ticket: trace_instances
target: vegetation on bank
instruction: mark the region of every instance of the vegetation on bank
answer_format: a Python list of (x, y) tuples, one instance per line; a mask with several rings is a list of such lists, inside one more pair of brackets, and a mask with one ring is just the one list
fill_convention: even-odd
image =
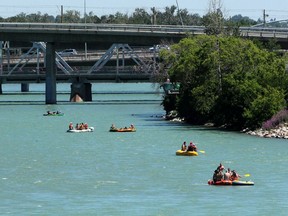
[(287, 107), (288, 79), (288, 75), (285, 66), (285, 57), (274, 52), (269, 51), (248, 40), (230, 36), (220, 35), (207, 35), (203, 36), (191, 37), (182, 40), (177, 44), (173, 45), (170, 50), (166, 50), (161, 53), (163, 61), (161, 73), (161, 77), (168, 76), (172, 83), (181, 83), (180, 91), (178, 95), (166, 95), (163, 101), (164, 109), (168, 112), (176, 109), (180, 117), (193, 124), (203, 124), (208, 122), (212, 122), (217, 126), (224, 126), (228, 128), (237, 129), (249, 128), (253, 129), (261, 127), (263, 122), (267, 121), (274, 115)]
[(288, 110), (286, 109), (284, 110), (282, 110), (277, 113), (276, 114), (272, 116), (272, 118), (266, 121), (262, 124), (262, 129), (266, 130), (270, 130), (277, 127), (278, 126), (282, 124), (288, 123)]

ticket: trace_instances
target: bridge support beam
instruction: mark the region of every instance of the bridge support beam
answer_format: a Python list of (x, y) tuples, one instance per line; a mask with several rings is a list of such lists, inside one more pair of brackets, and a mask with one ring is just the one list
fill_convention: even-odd
[(54, 43), (48, 42), (47, 41), (46, 48), (46, 104), (55, 104), (57, 103), (56, 96), (56, 69), (57, 71), (55, 60), (55, 47)]
[(87, 83), (77, 82), (78, 83), (73, 83), (71, 84), (71, 88), (70, 101), (73, 102), (91, 101), (92, 101), (92, 85), (91, 83)]
[[(0, 41), (0, 73), (2, 76), (3, 72), (3, 61), (2, 57), (3, 57), (2, 53), (3, 47), (3, 41)], [(4, 93), (2, 91), (2, 85), (0, 82), (0, 94)]]
[(29, 92), (29, 83), (21, 83), (21, 92)]

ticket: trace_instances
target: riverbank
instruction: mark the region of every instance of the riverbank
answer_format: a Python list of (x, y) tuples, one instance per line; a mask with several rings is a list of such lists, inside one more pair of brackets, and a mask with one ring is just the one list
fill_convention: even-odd
[[(261, 128), (254, 130), (244, 130), (241, 132), (243, 132), (250, 135), (257, 136), (265, 138), (277, 138), (288, 139), (288, 123), (284, 123), (277, 126), (278, 127), (269, 130), (265, 130)], [(178, 117), (178, 113), (176, 111), (172, 111), (167, 114), (168, 115), (162, 116), (167, 120), (177, 122), (185, 122), (185, 119), (183, 118)], [(204, 125), (210, 127), (214, 127), (214, 124), (212, 123), (208, 123)]]
[(283, 123), (285, 124), (281, 124), (277, 127), (269, 130), (265, 130), (261, 128), (253, 131), (247, 131), (246, 133), (250, 135), (262, 137), (267, 138), (277, 138), (288, 139), (288, 123)]

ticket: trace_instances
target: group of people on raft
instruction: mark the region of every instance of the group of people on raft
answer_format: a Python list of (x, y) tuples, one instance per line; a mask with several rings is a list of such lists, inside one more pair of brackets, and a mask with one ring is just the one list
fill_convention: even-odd
[(197, 148), (195, 144), (192, 142), (190, 142), (190, 143), (187, 147), (186, 142), (187, 141), (184, 141), (181, 147), (181, 150), (186, 152), (189, 151), (193, 151), (197, 152)]
[(47, 111), (47, 115), (51, 115), (60, 114), (62, 113), (59, 111)]
[(215, 171), (214, 170), (213, 178), (213, 182), (216, 182), (224, 180), (228, 181), (232, 181), (239, 180), (240, 177), (241, 179), (241, 176), (234, 170), (231, 171), (229, 167), (227, 170), (226, 170), (224, 166), (223, 166), (221, 162)]
[[(135, 129), (134, 125), (132, 124), (131, 123), (130, 127), (119, 128), (119, 130), (128, 129)], [(112, 124), (110, 128), (110, 130), (117, 130), (118, 128), (114, 125), (116, 124)]]
[(73, 129), (78, 130), (84, 130), (89, 128), (87, 123), (78, 123), (75, 125), (75, 129), (72, 122), (70, 122), (69, 125), (69, 130), (75, 130)]

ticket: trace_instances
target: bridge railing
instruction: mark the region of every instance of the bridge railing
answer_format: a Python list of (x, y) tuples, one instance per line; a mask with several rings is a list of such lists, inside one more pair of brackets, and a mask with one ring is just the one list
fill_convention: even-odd
[[(0, 29), (16, 29), (14, 28), (31, 30), (36, 29), (46, 29), (81, 30), (87, 31), (91, 30), (122, 31), (146, 31), (153, 32), (157, 31), (166, 32), (188, 32), (192, 31), (203, 32), (205, 31), (205, 26), (201, 26), (169, 25), (153, 25), (131, 24), (107, 24), (75, 23), (30, 23), (4, 22), (0, 22)], [(286, 33), (288, 32), (288, 28), (284, 28), (260, 27), (240, 27), (240, 31), (247, 32), (281, 32)]]
[[(104, 31), (127, 32), (134, 32), (165, 33), (171, 33), (184, 34), (188, 33), (195, 34), (205, 34), (205, 26), (191, 26), (169, 25), (151, 25), (129, 24), (96, 24), (86, 23), (88, 24), (80, 23), (23, 23), (12, 23), (2, 22), (0, 25), (0, 31), (9, 31), (17, 29), (21, 30), (34, 31), (44, 30), (47, 31), (81, 31), (85, 32), (94, 31)], [(276, 37), (284, 38), (288, 37), (288, 28), (254, 27), (240, 27), (239, 29), (242, 35), (243, 36), (247, 36), (262, 37), (267, 35), (267, 37), (273, 36)]]
[(167, 32), (175, 33), (198, 32), (203, 32), (205, 28), (204, 26), (194, 26), (160, 25), (145, 25), (123, 24), (91, 24), (77, 23), (73, 24), (61, 23), (0, 23), (0, 29), (3, 30), (15, 29), (15, 28), (23, 30), (51, 30), (70, 30), (93, 31), (119, 31), (126, 32), (124, 31), (133, 32)]
[(277, 28), (265, 27), (267, 28), (259, 27), (240, 27), (240, 31), (242, 36), (247, 37), (268, 37), (282, 38), (288, 38), (288, 28)]

